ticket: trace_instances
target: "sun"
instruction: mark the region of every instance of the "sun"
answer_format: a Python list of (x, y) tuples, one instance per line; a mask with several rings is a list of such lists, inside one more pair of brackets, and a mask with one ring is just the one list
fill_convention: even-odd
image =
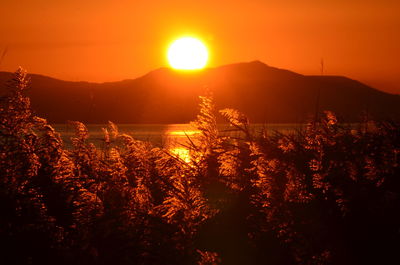
[(181, 37), (173, 42), (168, 49), (167, 55), (168, 61), (171, 67), (175, 69), (184, 70), (198, 70), (204, 68), (206, 65), (209, 57), (207, 48), (202, 41), (196, 38), (192, 37)]

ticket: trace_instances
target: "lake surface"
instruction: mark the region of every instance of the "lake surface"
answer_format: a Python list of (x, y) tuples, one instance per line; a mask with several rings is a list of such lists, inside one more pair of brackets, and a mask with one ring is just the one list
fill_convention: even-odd
[[(151, 142), (153, 145), (167, 149), (172, 154), (189, 163), (191, 159), (190, 152), (185, 146), (189, 142), (188, 138), (195, 143), (196, 137), (201, 132), (189, 124), (116, 124), (120, 133), (127, 134), (138, 140)], [(263, 131), (270, 133), (277, 131), (284, 133), (289, 133), (304, 128), (305, 124), (254, 124), (250, 126), (250, 130), (255, 134), (259, 134)], [(102, 128), (107, 128), (107, 124), (88, 124), (87, 126), (89, 133), (89, 142), (91, 142), (97, 147), (100, 152), (104, 146), (104, 136)], [(71, 138), (75, 136), (75, 130), (73, 125), (69, 124), (57, 124), (53, 125), (58, 133), (59, 132), (66, 148), (71, 149), (72, 147)], [(243, 137), (242, 133), (236, 130), (228, 124), (219, 124), (218, 128), (221, 135), (235, 137)]]
[[(174, 141), (181, 142), (189, 137), (194, 139), (199, 132), (189, 124), (117, 124), (119, 132), (127, 134), (138, 140), (148, 141), (157, 146), (164, 147), (172, 144)], [(274, 131), (285, 132), (292, 132), (304, 128), (305, 124), (253, 124), (249, 129), (256, 134), (265, 129), (268, 133), (273, 133)], [(89, 131), (89, 141), (98, 146), (103, 142), (104, 136), (102, 129), (107, 127), (107, 124), (88, 124), (87, 127)], [(67, 124), (53, 124), (56, 131), (60, 133), (63, 140), (68, 148), (71, 144), (71, 137), (74, 137), (74, 126)], [(240, 133), (236, 131), (232, 131), (233, 127), (228, 124), (219, 124), (218, 127), (222, 135), (227, 135), (235, 137), (241, 137)]]

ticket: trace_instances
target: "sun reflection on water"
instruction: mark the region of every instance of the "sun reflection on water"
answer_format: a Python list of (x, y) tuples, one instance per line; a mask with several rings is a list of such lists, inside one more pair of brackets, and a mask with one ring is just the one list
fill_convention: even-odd
[(191, 158), (189, 149), (188, 149), (184, 147), (177, 147), (175, 148), (171, 148), (169, 149), (170, 153), (174, 155), (182, 160), (187, 163), (189, 163), (191, 162)]
[(171, 136), (191, 136), (199, 133), (199, 131), (197, 130), (193, 130), (189, 131), (168, 131), (167, 134)]
[(190, 163), (192, 158), (189, 149), (185, 146), (189, 146), (190, 141), (195, 142), (196, 140), (196, 136), (201, 132), (194, 128), (189, 124), (173, 124), (175, 125), (170, 125), (167, 129), (164, 134), (165, 139), (164, 140), (164, 145), (169, 152), (173, 155), (179, 158), (185, 162)]

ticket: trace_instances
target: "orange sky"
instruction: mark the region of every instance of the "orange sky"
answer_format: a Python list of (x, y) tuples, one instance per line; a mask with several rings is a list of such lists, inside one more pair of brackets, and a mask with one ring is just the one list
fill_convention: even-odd
[(165, 52), (167, 45), (175, 38), (184, 34), (196, 35), (204, 40), (211, 50), (211, 60), (209, 66), (217, 66), (230, 63), (260, 60), (272, 66), (288, 69), (304, 74), (320, 74), (320, 59), (324, 58), (327, 74), (343, 75), (363, 81), (380, 89), (400, 94), (400, 1), (392, 0), (324, 0), (227, 1), (223, 0), (175, 1), (79, 0), (1, 0), (0, 27), (0, 52), (8, 46), (8, 51), (0, 65), (0, 71), (13, 71), (20, 65), (29, 71), (67, 80), (114, 81), (141, 76), (147, 72), (166, 65)]

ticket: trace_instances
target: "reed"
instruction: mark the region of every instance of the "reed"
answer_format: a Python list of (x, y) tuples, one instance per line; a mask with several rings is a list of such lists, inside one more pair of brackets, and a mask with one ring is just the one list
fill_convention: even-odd
[[(119, 132), (117, 126), (111, 122), (104, 130), (104, 145), (100, 150), (88, 140), (89, 132), (83, 122), (71, 122), (76, 132), (72, 140), (72, 149), (66, 149), (59, 135), (46, 120), (34, 115), (24, 91), (28, 84), (25, 71), (19, 69), (10, 85), (8, 96), (1, 99), (0, 126), (0, 253), (4, 264), (271, 264), (396, 264), (400, 262), (397, 252), (400, 246), (400, 213), (400, 181), (399, 177), (400, 125), (394, 122), (377, 122), (368, 130), (343, 127), (332, 112), (326, 112), (318, 121), (319, 126), (314, 126), (314, 119), (308, 127), (295, 133), (256, 134), (250, 131), (248, 119), (237, 110), (227, 109), (217, 112), (211, 94), (201, 97), (199, 114), (193, 124), (202, 134), (195, 140), (189, 138), (187, 146), (190, 150), (191, 159), (186, 161), (161, 148)], [(222, 115), (242, 137), (233, 137), (219, 132), (216, 125), (217, 115)]]

